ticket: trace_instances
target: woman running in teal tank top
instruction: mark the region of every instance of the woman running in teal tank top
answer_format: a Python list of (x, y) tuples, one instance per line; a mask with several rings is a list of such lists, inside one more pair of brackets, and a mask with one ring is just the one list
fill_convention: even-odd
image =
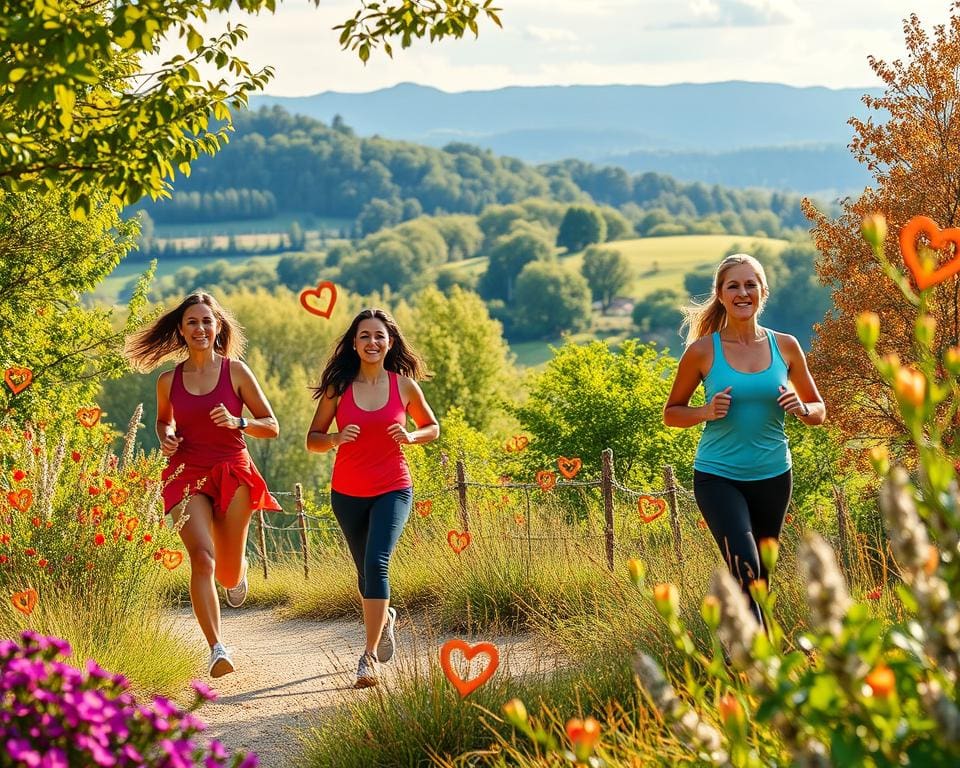
[[(764, 270), (758, 261), (745, 253), (725, 257), (716, 270), (713, 296), (706, 303), (686, 308), (687, 348), (682, 357), (664, 412), (665, 425), (684, 428), (706, 423), (694, 460), (694, 493), (698, 505), (730, 569), (749, 598), (749, 584), (756, 579), (770, 580), (758, 553), (758, 542), (765, 538), (778, 539), (792, 492), (791, 456), (783, 424), (788, 413), (810, 426), (822, 424), (826, 417), (825, 406), (810, 373), (802, 350), (795, 337), (760, 327), (757, 319), (769, 294)], [(699, 407), (689, 406), (690, 399), (702, 381), (707, 404)]]

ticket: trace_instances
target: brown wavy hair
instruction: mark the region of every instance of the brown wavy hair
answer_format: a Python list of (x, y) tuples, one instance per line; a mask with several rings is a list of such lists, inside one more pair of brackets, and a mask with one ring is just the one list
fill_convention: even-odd
[(694, 302), (681, 309), (684, 319), (681, 328), (681, 335), (686, 327), (686, 345), (688, 346), (703, 337), (720, 330), (727, 324), (726, 311), (720, 300), (721, 287), (726, 272), (733, 267), (744, 264), (750, 266), (755, 272), (760, 283), (761, 291), (757, 315), (762, 312), (769, 294), (767, 279), (763, 267), (756, 258), (747, 254), (741, 253), (728, 256), (721, 261), (716, 270), (713, 283), (714, 290), (711, 298), (701, 303)]
[(144, 328), (128, 337), (125, 344), (124, 353), (133, 369), (142, 372), (150, 371), (169, 358), (182, 358), (188, 346), (179, 330), (185, 310), (198, 304), (204, 304), (210, 308), (218, 322), (219, 330), (214, 341), (214, 350), (223, 356), (236, 359), (242, 357), (247, 342), (243, 330), (232, 313), (225, 309), (208, 292), (196, 291), (187, 296), (175, 307)]
[(385, 310), (378, 308), (363, 309), (353, 320), (348, 328), (338, 341), (322, 372), (318, 386), (312, 389), (314, 399), (319, 399), (326, 393), (332, 390), (332, 397), (339, 397), (355, 379), (360, 369), (360, 358), (353, 345), (360, 322), (369, 319), (379, 319), (385, 326), (392, 344), (384, 359), (384, 369), (417, 380), (424, 380), (430, 377), (424, 361), (405, 339), (396, 322)]

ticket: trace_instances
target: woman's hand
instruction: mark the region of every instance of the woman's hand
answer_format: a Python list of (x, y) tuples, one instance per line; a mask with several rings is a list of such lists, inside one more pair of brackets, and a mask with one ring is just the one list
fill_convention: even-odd
[(161, 454), (167, 458), (171, 457), (177, 450), (183, 438), (171, 433), (164, 438), (160, 445)]
[(728, 386), (723, 390), (714, 395), (706, 406), (706, 421), (711, 421), (723, 418), (727, 415), (732, 399), (729, 393), (731, 392), (733, 386)]
[(809, 411), (796, 392), (788, 389), (781, 385), (778, 390), (781, 393), (777, 401), (780, 406), (787, 412), (799, 417), (809, 415)]
[(347, 443), (353, 442), (358, 438), (360, 431), (359, 426), (354, 424), (348, 424), (339, 432), (335, 434), (332, 441), (336, 447), (337, 446)]
[(393, 423), (388, 426), (387, 431), (391, 438), (401, 445), (414, 443), (412, 435), (404, 429), (404, 427), (397, 423)]
[(215, 424), (218, 426), (236, 430), (239, 429), (240, 423), (239, 417), (233, 415), (228, 411), (223, 403), (220, 403), (210, 411), (210, 415)]

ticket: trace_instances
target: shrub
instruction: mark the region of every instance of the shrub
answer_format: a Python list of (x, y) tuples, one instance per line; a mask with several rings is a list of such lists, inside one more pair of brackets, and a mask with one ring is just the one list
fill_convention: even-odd
[(192, 714), (203, 702), (217, 697), (204, 683), (193, 681), (194, 702), (184, 711), (163, 697), (153, 697), (151, 704), (138, 704), (123, 676), (109, 674), (90, 659), (82, 670), (61, 661), (73, 653), (67, 642), (25, 630), (18, 641), (0, 640), (0, 699), (5, 703), (0, 714), (0, 741), (7, 755), (1, 764), (49, 768), (84, 768), (88, 766), (149, 766), (157, 768), (177, 768), (202, 764), (208, 768), (253, 768), (258, 762), (255, 755), (236, 754), (232, 758), (217, 740), (204, 743), (196, 738), (206, 726)]

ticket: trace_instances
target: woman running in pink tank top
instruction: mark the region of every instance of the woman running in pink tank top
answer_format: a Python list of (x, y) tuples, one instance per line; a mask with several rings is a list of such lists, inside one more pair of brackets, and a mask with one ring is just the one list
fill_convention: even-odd
[[(161, 373), (157, 385), (157, 433), (162, 454), (169, 459), (162, 476), (164, 508), (171, 515), (189, 556), (191, 601), (198, 623), (210, 647), (209, 674), (216, 678), (235, 670), (233, 662), (221, 641), (221, 617), (216, 581), (225, 587), (227, 605), (238, 608), (246, 598), (247, 583), (245, 550), (250, 519), (254, 509), (280, 510), (246, 449), (245, 436), (274, 439), (279, 433), (278, 422), (252, 371), (235, 357), (242, 355), (245, 339), (235, 319), (208, 294), (197, 291), (128, 340), (127, 355), (135, 370), (149, 371), (170, 357), (187, 357), (174, 370)], [(242, 416), (245, 406), (253, 418)]]
[[(307, 450), (321, 452), (337, 449), (331, 484), (331, 505), (356, 564), (366, 635), (365, 650), (359, 662), (355, 687), (366, 687), (377, 684), (377, 663), (389, 661), (394, 654), (396, 610), (389, 606), (388, 564), (411, 508), (413, 495), (411, 478), (401, 446), (429, 442), (439, 437), (439, 425), (417, 382), (426, 376), (424, 363), (405, 341), (394, 319), (381, 308), (360, 311), (337, 344), (313, 393), (319, 402), (307, 437)], [(415, 431), (407, 431), (408, 416), (415, 423)], [(328, 432), (335, 417), (339, 432)]]

